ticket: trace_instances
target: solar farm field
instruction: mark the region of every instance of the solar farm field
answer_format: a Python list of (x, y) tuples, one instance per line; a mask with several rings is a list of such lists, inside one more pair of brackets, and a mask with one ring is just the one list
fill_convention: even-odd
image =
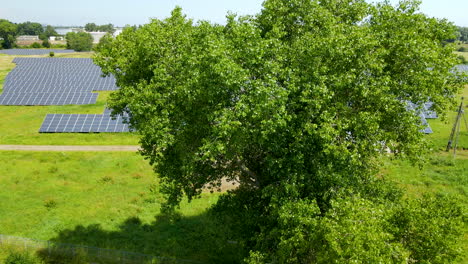
[[(0, 128), (0, 144), (48, 145), (136, 145), (138, 142), (137, 136), (130, 133), (89, 133), (85, 134), (77, 133), (56, 134), (38, 133), (41, 127), (43, 122), (48, 114), (93, 114), (102, 115), (105, 109), (106, 100), (110, 92), (106, 91), (94, 92), (90, 91), (89, 94), (94, 96), (98, 99), (95, 104), (81, 105), (69, 105), (23, 106), (0, 105), (0, 113), (1, 117)], [(13, 61), (14, 57), (6, 55), (0, 54), (0, 84), (3, 84), (8, 73), (12, 71), (15, 67)], [(57, 54), (58, 58), (89, 58), (92, 53), (70, 53), (68, 54)], [(28, 56), (36, 59), (44, 56)], [(24, 56), (20, 60), (28, 60)], [(48, 60), (46, 57), (41, 60)], [(0, 92), (6, 92), (1, 89)]]

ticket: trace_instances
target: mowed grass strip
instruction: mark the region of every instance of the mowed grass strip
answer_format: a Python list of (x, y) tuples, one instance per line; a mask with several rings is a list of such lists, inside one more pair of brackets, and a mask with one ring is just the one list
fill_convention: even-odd
[(162, 198), (158, 191), (159, 187), (157, 177), (144, 159), (136, 153), (94, 153), (18, 152), (0, 151), (0, 198), (2, 202), (0, 208), (0, 234), (5, 234), (45, 240), (124, 250), (156, 255), (170, 256), (211, 262), (211, 259), (233, 254), (222, 251), (236, 246), (227, 244), (222, 224), (214, 222), (212, 218), (206, 215), (206, 209), (216, 203), (219, 194), (203, 194), (201, 198), (189, 203), (183, 201), (179, 211), (181, 215), (175, 220), (159, 214)]
[[(138, 145), (138, 136), (134, 133), (59, 133), (55, 134), (43, 133), (38, 133), (40, 127), (47, 114), (103, 114), (108, 97), (111, 92), (99, 92), (97, 103), (92, 105), (43, 106), (0, 106), (0, 144), (40, 145)], [(3, 83), (6, 76), (9, 71), (14, 68), (15, 64), (11, 62), (15, 56), (4, 55), (0, 57), (0, 83)], [(92, 53), (72, 53), (70, 54), (58, 54), (58, 57), (90, 57)], [(31, 57), (45, 57), (43, 56), (28, 56)]]

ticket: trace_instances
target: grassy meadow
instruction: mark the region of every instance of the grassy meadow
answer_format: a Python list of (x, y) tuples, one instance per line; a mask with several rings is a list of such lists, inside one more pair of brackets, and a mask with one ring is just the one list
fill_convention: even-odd
[(130, 153), (43, 152), (20, 152), (0, 151), (0, 187), (0, 198), (2, 202), (0, 209), (0, 234), (5, 234), (38, 239), (138, 252), (160, 256), (168, 256), (214, 263), (222, 256), (228, 260), (236, 256), (233, 245), (227, 243), (227, 233), (220, 224), (216, 223), (207, 216), (205, 210), (216, 202), (219, 194), (203, 194), (201, 198), (189, 203), (183, 202), (180, 208), (180, 220), (171, 220), (158, 212), (163, 199), (158, 192), (158, 181), (150, 166), (136, 153)]

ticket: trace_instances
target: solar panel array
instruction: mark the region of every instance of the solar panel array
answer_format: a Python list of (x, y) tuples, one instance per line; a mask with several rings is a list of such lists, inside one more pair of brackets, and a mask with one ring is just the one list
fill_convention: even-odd
[(417, 111), (419, 116), (421, 120), (421, 123), (424, 127), (422, 131), (420, 131), (426, 134), (430, 134), (434, 132), (433, 131), (427, 121), (427, 119), (434, 119), (438, 118), (437, 113), (431, 109), (433, 102), (428, 102), (423, 104), (421, 108), (417, 105), (413, 103), (409, 102), (408, 105), (408, 110)]
[(460, 65), (457, 65), (456, 68), (460, 71), (464, 72), (468, 72), (468, 65), (464, 64)]
[(64, 93), (31, 93), (21, 92), (17, 93), (5, 92), (0, 95), (0, 104), (3, 105), (68, 105), (73, 104), (78, 105), (93, 104), (97, 101), (98, 94), (94, 93), (78, 93), (74, 92)]
[(0, 105), (53, 105), (76, 104), (95, 104), (98, 95), (91, 92), (95, 91), (112, 91), (117, 89), (114, 76), (102, 77), (102, 70), (93, 63), (92, 59), (84, 58), (16, 58), (12, 61), (18, 65), (7, 75), (4, 85), (4, 92), (0, 96)]
[(123, 122), (128, 118), (126, 117), (118, 116), (114, 121), (110, 115), (110, 110), (106, 109), (104, 114), (48, 114), (39, 130), (40, 133), (80, 133), (103, 132), (129, 132), (129, 126)]
[(0, 50), (0, 53), (10, 55), (45, 55), (51, 53), (49, 52), (60, 53), (71, 53), (75, 52), (74, 50), (60, 49), (7, 49), (3, 50)]

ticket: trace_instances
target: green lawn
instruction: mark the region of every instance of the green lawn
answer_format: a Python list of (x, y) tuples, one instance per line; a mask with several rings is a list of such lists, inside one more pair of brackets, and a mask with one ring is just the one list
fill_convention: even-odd
[[(97, 104), (91, 105), (46, 106), (0, 106), (0, 144), (46, 145), (134, 145), (138, 144), (138, 136), (133, 133), (85, 133), (81, 134), (75, 133), (61, 133), (55, 134), (37, 133), (46, 115), (50, 113), (67, 114), (99, 114), (103, 113), (106, 103), (107, 98), (111, 92), (99, 92)], [(0, 55), (0, 85), (2, 85), (7, 73), (14, 68), (15, 64), (11, 62), (15, 56)], [(57, 57), (90, 57), (92, 53), (72, 53), (70, 54), (57, 54)], [(33, 57), (46, 57), (44, 56), (30, 56)]]
[(215, 223), (204, 211), (217, 201), (218, 194), (206, 194), (191, 203), (183, 202), (180, 209), (181, 217), (177, 220), (172, 220), (159, 214), (162, 198), (158, 191), (157, 178), (148, 164), (142, 157), (134, 153), (64, 153), (18, 152), (0, 151), (0, 187), (0, 199), (3, 203), (0, 207), (0, 234), (5, 234), (47, 240), (131, 251), (161, 256), (169, 256), (215, 263), (219, 262), (221, 258), (228, 260), (237, 254), (232, 253), (236, 246), (227, 243), (227, 234), (221, 223)]

